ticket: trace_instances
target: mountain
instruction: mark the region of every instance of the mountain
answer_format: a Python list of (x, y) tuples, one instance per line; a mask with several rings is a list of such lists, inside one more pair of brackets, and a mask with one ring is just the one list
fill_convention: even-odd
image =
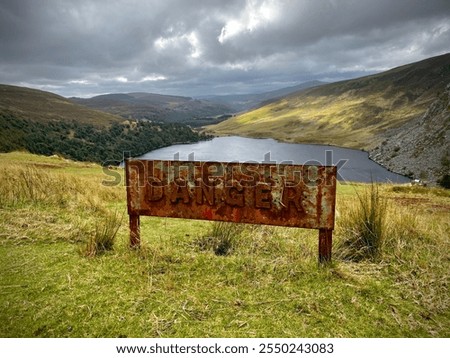
[(31, 120), (45, 123), (56, 120), (69, 123), (70, 122), (84, 123), (102, 127), (114, 123), (123, 122), (122, 118), (103, 112), (91, 109), (75, 104), (67, 99), (54, 93), (23, 87), (0, 84), (0, 113), (7, 113), (17, 118)]
[(94, 109), (100, 110), (129, 119), (143, 119), (161, 121), (173, 123), (181, 123), (199, 126), (219, 122), (215, 117), (234, 112), (232, 108), (224, 104), (214, 103), (210, 101), (190, 98), (191, 97), (174, 96), (139, 92), (134, 93), (125, 93), (100, 95), (90, 98), (70, 98), (71, 102)]
[[(391, 135), (391, 130), (401, 127), (407, 123), (424, 115), (429, 107), (445, 89), (450, 80), (450, 54), (445, 54), (376, 74), (360, 78), (323, 85), (291, 94), (267, 105), (237, 116), (213, 126), (207, 127), (209, 132), (219, 135), (240, 135), (254, 137), (269, 137), (289, 142), (330, 144), (347, 147), (369, 150), (381, 145), (383, 141)], [(437, 126), (444, 125), (440, 121)]]
[(194, 142), (207, 137), (193, 131), (189, 126), (173, 123), (165, 123), (144, 121), (140, 122), (127, 120), (118, 116), (84, 107), (55, 94), (28, 88), (5, 85), (0, 85), (0, 152), (7, 152), (17, 150), (26, 150), (32, 153), (47, 155), (58, 154), (64, 157), (81, 161), (89, 161), (101, 163), (118, 163), (122, 158), (124, 152), (129, 152), (135, 156), (145, 153), (154, 149), (180, 142)]
[(220, 103), (231, 107), (236, 112), (246, 111), (253, 108), (260, 106), (263, 102), (273, 100), (301, 90), (322, 85), (326, 82), (316, 81), (310, 81), (295, 86), (283, 88), (268, 92), (253, 94), (220, 95), (218, 96), (213, 95), (201, 97), (202, 98), (207, 99), (213, 102)]

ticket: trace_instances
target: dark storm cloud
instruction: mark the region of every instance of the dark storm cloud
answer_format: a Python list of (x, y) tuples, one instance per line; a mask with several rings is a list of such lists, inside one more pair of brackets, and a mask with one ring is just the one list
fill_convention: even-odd
[(101, 1), (1, 0), (0, 5), (0, 82), (42, 88), (65, 95), (89, 95), (112, 92), (146, 91), (190, 95), (267, 90), (313, 79), (340, 79), (379, 71), (450, 51), (450, 2), (446, 0), (309, 0), (187, 1), (181, 0), (151, 1)]

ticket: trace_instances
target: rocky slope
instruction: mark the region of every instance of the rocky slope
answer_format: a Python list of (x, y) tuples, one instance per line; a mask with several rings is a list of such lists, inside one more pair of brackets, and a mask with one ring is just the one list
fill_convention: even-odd
[(406, 123), (400, 127), (390, 130), (384, 134), (385, 139), (379, 146), (369, 152), (370, 158), (393, 171), (434, 184), (445, 174), (449, 174), (450, 168), (450, 82), (446, 87), (445, 91), (430, 105), (424, 115)]

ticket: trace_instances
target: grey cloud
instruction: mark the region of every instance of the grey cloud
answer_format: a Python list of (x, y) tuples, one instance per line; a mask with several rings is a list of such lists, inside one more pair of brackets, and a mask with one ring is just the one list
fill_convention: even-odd
[(138, 90), (186, 95), (267, 90), (313, 79), (340, 79), (377, 71), (450, 51), (450, 2), (446, 0), (358, 0), (291, 0), (205, 1), (195, 0), (137, 1), (3, 0), (0, 4), (0, 82), (26, 85), (52, 90), (67, 96)]
[[(282, 13), (280, 20), (273, 24), (255, 31), (248, 31), (229, 40), (227, 50), (234, 52), (237, 60), (242, 53), (242, 57), (267, 55), (273, 52), (295, 50), (330, 39), (338, 43), (349, 38), (364, 39), (367, 47), (371, 45), (371, 41), (383, 36), (389, 38), (395, 30), (401, 30), (407, 25), (422, 21), (428, 22), (430, 27), (438, 19), (450, 19), (450, 3), (446, 1), (427, 2), (421, 1), (348, 1), (330, 2), (332, 1), (306, 1), (290, 2), (288, 7), (286, 2), (279, 2), (285, 5), (281, 7)], [(410, 26), (403, 31), (410, 31)]]

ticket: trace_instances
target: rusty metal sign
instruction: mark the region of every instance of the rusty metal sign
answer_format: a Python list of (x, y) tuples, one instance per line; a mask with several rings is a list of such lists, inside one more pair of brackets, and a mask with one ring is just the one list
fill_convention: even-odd
[(139, 246), (139, 216), (153, 216), (260, 224), (319, 229), (319, 261), (329, 261), (331, 257), (331, 238), (334, 222), (336, 187), (336, 166), (317, 166), (278, 164), (203, 162), (189, 161), (143, 160), (129, 159), (125, 163), (128, 212), (130, 216), (130, 242), (132, 246)]

